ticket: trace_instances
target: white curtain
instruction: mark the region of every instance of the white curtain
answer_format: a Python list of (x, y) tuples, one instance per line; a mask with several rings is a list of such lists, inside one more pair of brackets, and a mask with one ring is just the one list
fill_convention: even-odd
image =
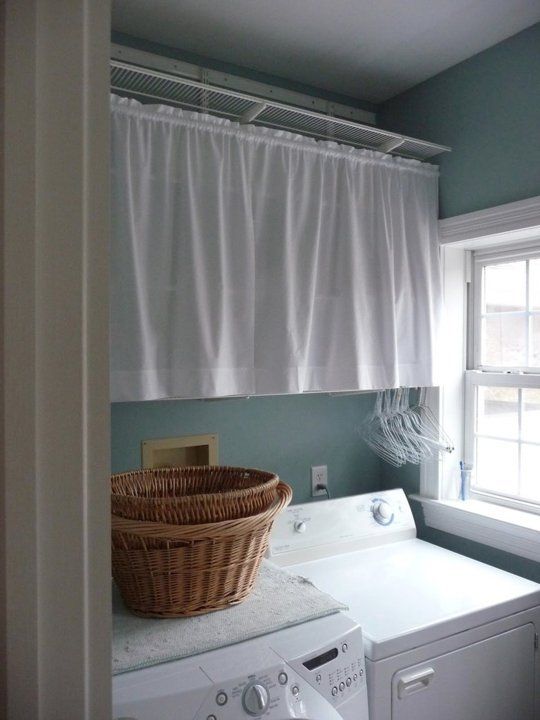
[(441, 293), (437, 229), (437, 168), (428, 165), (253, 126), (242, 126), (223, 119), (112, 97), (112, 397), (114, 401), (373, 389), (437, 384), (436, 349)]

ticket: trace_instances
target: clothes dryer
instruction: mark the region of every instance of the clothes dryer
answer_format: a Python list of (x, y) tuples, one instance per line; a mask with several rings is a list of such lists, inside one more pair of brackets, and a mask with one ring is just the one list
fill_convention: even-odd
[(318, 587), (349, 606), (349, 616), (362, 626), (366, 658), (370, 720), (540, 720), (540, 656), (537, 645), (540, 628), (540, 585), (417, 539), (415, 522), (407, 499), (401, 489), (289, 507), (275, 522), (270, 541), (270, 560), (312, 580)]

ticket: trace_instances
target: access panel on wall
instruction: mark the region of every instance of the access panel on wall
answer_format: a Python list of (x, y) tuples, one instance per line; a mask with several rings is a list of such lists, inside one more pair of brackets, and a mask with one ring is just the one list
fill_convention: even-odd
[(243, 126), (223, 119), (112, 97), (112, 235), (111, 384), (113, 401), (352, 390), (437, 384), (437, 338), (441, 301), (437, 221), (437, 167), (259, 127)]

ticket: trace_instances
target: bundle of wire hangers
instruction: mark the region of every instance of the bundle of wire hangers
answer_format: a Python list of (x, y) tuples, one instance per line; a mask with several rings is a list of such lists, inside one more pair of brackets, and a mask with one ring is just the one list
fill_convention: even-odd
[(361, 432), (365, 441), (374, 452), (388, 462), (397, 467), (409, 462), (417, 465), (437, 453), (444, 452), (452, 452), (454, 448), (453, 442), (446, 433), (429, 407), (425, 404), (425, 389), (421, 388), (418, 393), (417, 400), (409, 404), (410, 393), (408, 387), (378, 392), (373, 412), (364, 423)]

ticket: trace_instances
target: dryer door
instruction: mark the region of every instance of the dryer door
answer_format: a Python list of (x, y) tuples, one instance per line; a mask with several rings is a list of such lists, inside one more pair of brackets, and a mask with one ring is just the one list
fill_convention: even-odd
[(397, 672), (392, 679), (392, 720), (472, 720), (534, 720), (534, 654), (534, 625), (527, 624)]

